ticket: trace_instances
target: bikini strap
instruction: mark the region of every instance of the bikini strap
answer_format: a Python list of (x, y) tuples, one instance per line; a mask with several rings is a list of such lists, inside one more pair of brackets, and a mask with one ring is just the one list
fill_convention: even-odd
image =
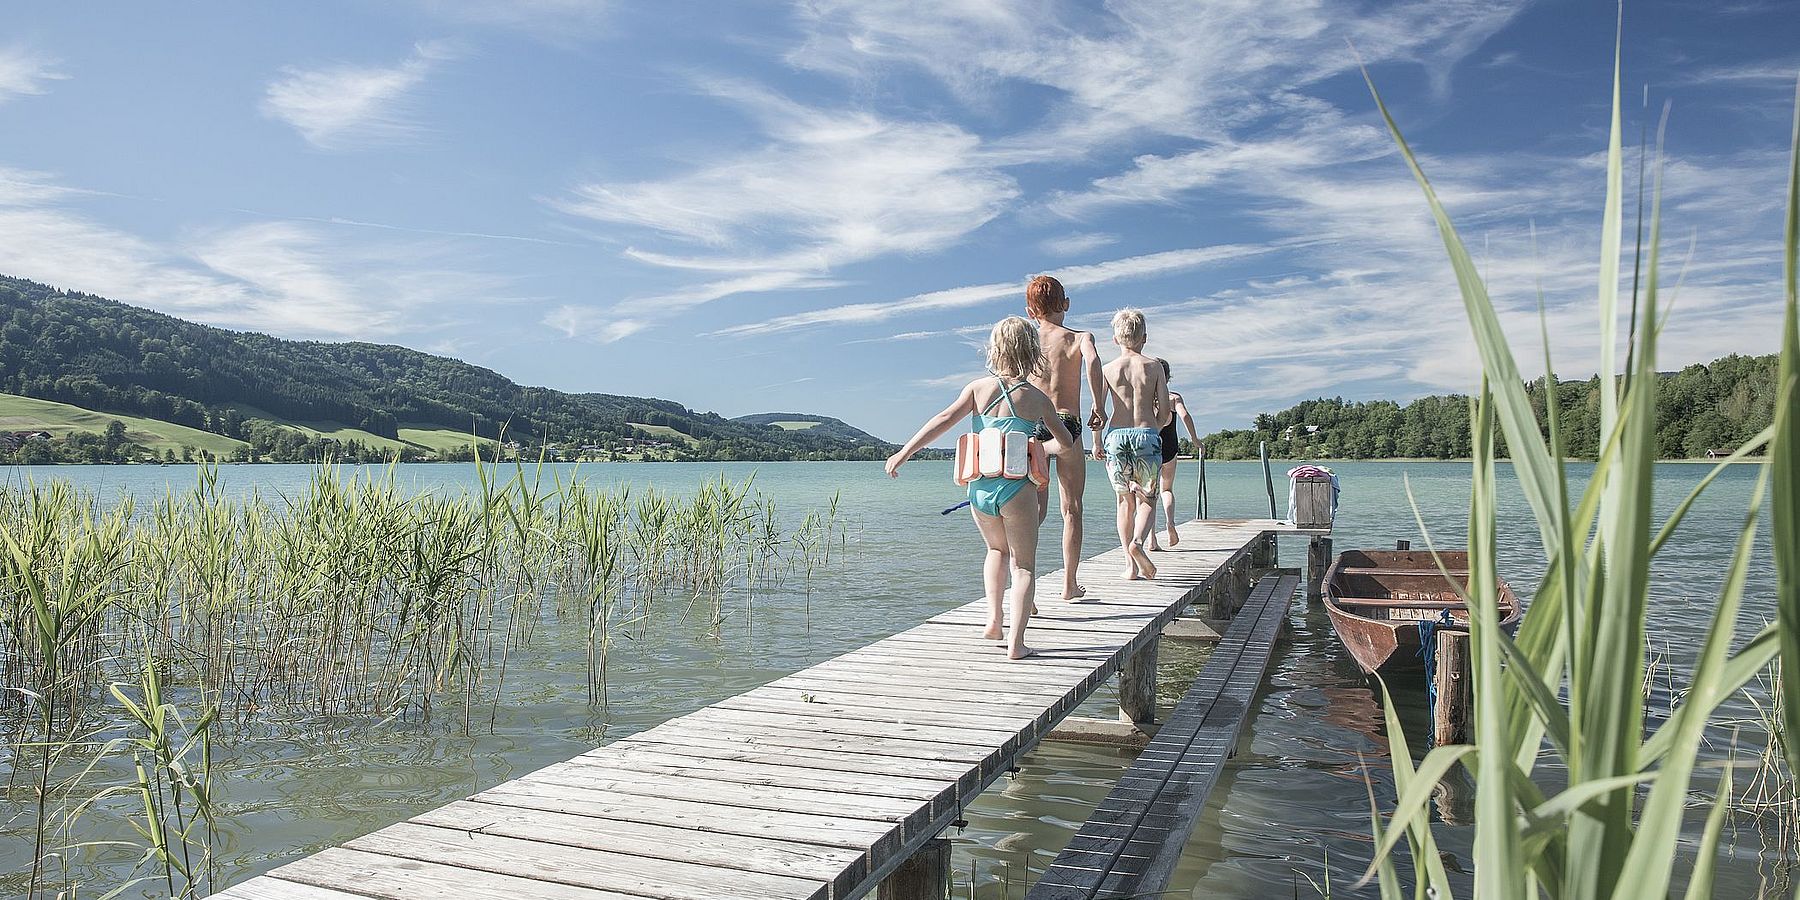
[(1001, 385), (1001, 392), (982, 409), (980, 414), (985, 416), (990, 411), (996, 407), (1002, 398), (1006, 400), (1011, 417), (1017, 418), (1018, 416), (1011, 392), (1023, 386), (1028, 382), (1022, 381), (1008, 387), (1003, 378), (995, 374), (996, 381)]

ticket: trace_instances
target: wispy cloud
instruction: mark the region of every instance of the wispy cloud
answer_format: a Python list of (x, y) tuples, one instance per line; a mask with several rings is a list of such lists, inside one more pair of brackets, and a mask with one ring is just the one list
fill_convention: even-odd
[[(876, 322), (922, 312), (973, 307), (1009, 297), (1023, 298), (1023, 282), (997, 282), (949, 288), (888, 301), (849, 304), (777, 317), (763, 322), (749, 323), (718, 330), (712, 334), (727, 336), (751, 336), (824, 325)], [(1267, 245), (1218, 245), (1174, 250), (1052, 270), (1048, 273), (1059, 279), (1067, 289), (1078, 289), (1116, 281), (1157, 276), (1251, 257), (1298, 245), (1299, 241)]]
[(68, 76), (56, 70), (57, 60), (22, 45), (0, 47), (0, 103), (4, 103), (13, 97), (45, 94), (48, 90), (48, 82), (68, 78)]
[(0, 271), (145, 306), (204, 323), (304, 338), (372, 338), (427, 329), (442, 305), (494, 296), (506, 288), (501, 279), (468, 272), (446, 263), (438, 247), (427, 244), (335, 241), (321, 230), (290, 222), (262, 222), (235, 227), (198, 230), (179, 242), (159, 243), (99, 223), (73, 207), (86, 193), (62, 186), (45, 174), (0, 168)]
[(788, 57), (796, 65), (858, 78), (889, 65), (928, 71), (976, 106), (1012, 84), (1030, 84), (1057, 91), (1063, 98), (1041, 126), (996, 143), (1017, 159), (1078, 157), (1135, 135), (1158, 134), (1213, 140), (1270, 113), (1270, 99), (1355, 68), (1357, 61), (1344, 42), (1350, 40), (1369, 62), (1418, 62), (1441, 91), (1448, 86), (1450, 69), (1523, 9), (1526, 0), (1409, 0), (1372, 6), (1340, 0), (1236, 0), (1198, 5), (1167, 0), (1117, 0), (1101, 12), (1085, 5), (1051, 2), (1026, 4), (966, 3), (955, 0), (813, 0), (800, 13), (807, 40)]
[(1118, 242), (1119, 238), (1114, 234), (1090, 232), (1086, 233), (1071, 233), (1047, 238), (1039, 242), (1039, 248), (1046, 254), (1056, 257), (1066, 257), (1086, 253)]
[(561, 332), (568, 338), (594, 341), (604, 344), (618, 341), (637, 333), (650, 325), (648, 320), (617, 317), (607, 311), (576, 305), (562, 305), (552, 310), (543, 317), (542, 324)]
[(950, 123), (891, 120), (866, 111), (817, 109), (742, 83), (711, 82), (702, 89), (754, 116), (766, 139), (762, 147), (709, 162), (692, 171), (662, 179), (626, 182), (594, 181), (579, 184), (552, 205), (570, 215), (653, 231), (694, 249), (686, 254), (634, 250), (633, 258), (655, 265), (701, 269), (823, 269), (893, 253), (938, 251), (994, 218), (1017, 193), (1015, 181), (981, 160), (979, 138)]
[(408, 57), (391, 66), (336, 64), (314, 69), (287, 67), (280, 78), (268, 84), (261, 106), (263, 113), (295, 128), (308, 143), (325, 150), (350, 150), (408, 142), (424, 132), (412, 109), (413, 96), (436, 66), (455, 57), (453, 45), (441, 42), (419, 42)]

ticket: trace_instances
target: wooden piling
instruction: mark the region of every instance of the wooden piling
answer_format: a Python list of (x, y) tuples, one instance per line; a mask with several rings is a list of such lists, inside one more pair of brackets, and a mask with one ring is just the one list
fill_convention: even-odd
[(1158, 641), (1151, 641), (1129, 656), (1120, 667), (1119, 681), (1120, 699), (1120, 721), (1149, 732), (1156, 720), (1156, 687), (1158, 664)]
[(942, 900), (948, 895), (951, 863), (951, 844), (950, 839), (939, 837), (929, 841), (905, 861), (880, 883), (875, 893), (877, 900)]
[(1436, 632), (1436, 660), (1433, 675), (1435, 698), (1433, 709), (1433, 746), (1471, 743), (1473, 729), (1473, 693), (1469, 649), (1469, 636), (1467, 632), (1440, 630)]
[(1332, 540), (1329, 536), (1315, 535), (1309, 541), (1307, 567), (1307, 596), (1309, 601), (1319, 601), (1323, 596), (1325, 574), (1332, 560)]

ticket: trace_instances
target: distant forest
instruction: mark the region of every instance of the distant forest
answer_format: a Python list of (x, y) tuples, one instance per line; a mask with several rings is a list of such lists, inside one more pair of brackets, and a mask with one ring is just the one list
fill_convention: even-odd
[[(1307, 400), (1278, 413), (1258, 415), (1250, 429), (1220, 431), (1203, 438), (1210, 457), (1218, 459), (1257, 458), (1259, 441), (1268, 441), (1271, 455), (1283, 458), (1465, 458), (1471, 456), (1469, 397), (1462, 395), (1425, 396), (1404, 405), (1391, 401), (1347, 401), (1342, 398)], [(1775, 400), (1776, 356), (1729, 356), (1658, 376), (1656, 403), (1658, 453), (1661, 458), (1702, 458), (1708, 451), (1734, 449), (1771, 423)], [(1560, 428), (1569, 456), (1588, 459), (1597, 456), (1600, 379), (1596, 377), (1580, 381), (1560, 381), (1556, 386)], [(1540, 429), (1548, 432), (1545, 418), (1546, 382), (1541, 378), (1525, 385), (1538, 415)]]
[(788, 430), (694, 411), (672, 401), (595, 393), (577, 394), (515, 384), (492, 370), (402, 347), (356, 342), (293, 341), (205, 326), (98, 297), (0, 275), (0, 392), (66, 403), (97, 411), (144, 416), (246, 441), (271, 432), (259, 415), (270, 421), (331, 422), (394, 439), (400, 426), (449, 428), (490, 440), (505, 436), (529, 446), (543, 444), (617, 446), (645, 436), (628, 423), (666, 427), (694, 439), (675, 449), (683, 459), (883, 459), (894, 447), (853, 429)]

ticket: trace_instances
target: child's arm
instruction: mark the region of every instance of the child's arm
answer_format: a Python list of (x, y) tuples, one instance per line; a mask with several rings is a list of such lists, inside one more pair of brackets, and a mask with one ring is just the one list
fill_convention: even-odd
[(1095, 340), (1090, 332), (1082, 332), (1080, 340), (1080, 348), (1090, 390), (1093, 397), (1093, 411), (1088, 420), (1089, 430), (1097, 435), (1106, 422), (1106, 399), (1108, 392), (1104, 380)]
[(1196, 448), (1197, 453), (1201, 442), (1193, 419), (1190, 414), (1183, 398), (1176, 396), (1173, 401), (1175, 409), (1185, 426)]
[(897, 477), (900, 466), (922, 448), (947, 433), (954, 425), (957, 419), (973, 411), (973, 383), (964, 388), (953, 403), (927, 421), (913, 437), (899, 450), (887, 459), (886, 472), (892, 477)]

